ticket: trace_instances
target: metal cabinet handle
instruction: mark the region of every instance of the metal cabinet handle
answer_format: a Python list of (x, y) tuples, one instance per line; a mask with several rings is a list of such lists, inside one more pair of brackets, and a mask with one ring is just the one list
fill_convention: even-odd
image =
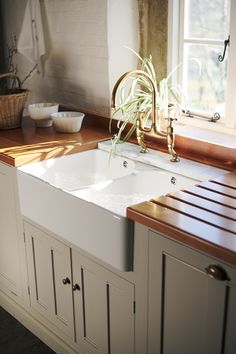
[(75, 291), (77, 290), (80, 291), (80, 287), (77, 283), (75, 284), (74, 284), (72, 288), (74, 292)]
[(62, 282), (64, 285), (69, 284), (71, 283), (69, 278), (67, 277), (63, 279)]
[(226, 271), (221, 267), (217, 265), (209, 265), (209, 266), (205, 268), (206, 272), (206, 274), (212, 278), (216, 279), (217, 280), (224, 281), (228, 280), (228, 277)]

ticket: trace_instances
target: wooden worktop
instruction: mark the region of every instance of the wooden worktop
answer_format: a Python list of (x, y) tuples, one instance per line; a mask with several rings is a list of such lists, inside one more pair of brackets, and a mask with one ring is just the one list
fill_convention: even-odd
[(106, 127), (104, 123), (104, 119), (101, 119), (103, 124), (99, 124), (99, 117), (90, 114), (86, 114), (80, 132), (68, 134), (56, 132), (53, 126), (48, 128), (37, 128), (34, 122), (28, 117), (23, 118), (22, 124), (21, 128), (6, 130), (0, 130), (0, 161), (1, 161), (13, 166), (20, 166), (27, 163), (34, 162), (77, 152), (96, 148), (99, 141), (110, 139), (110, 135), (108, 132), (108, 119)]
[(136, 221), (149, 227), (175, 240), (183, 242), (187, 245), (220, 259), (235, 266), (236, 266), (236, 172), (231, 172), (215, 179), (172, 194), (153, 199), (151, 201), (132, 206), (127, 209), (127, 215), (131, 220)]

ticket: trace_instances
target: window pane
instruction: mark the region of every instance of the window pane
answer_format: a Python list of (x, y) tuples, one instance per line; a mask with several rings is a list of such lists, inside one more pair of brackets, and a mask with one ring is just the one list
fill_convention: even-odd
[(227, 58), (221, 64), (218, 60), (218, 56), (221, 51), (221, 47), (219, 46), (196, 44), (185, 44), (184, 48), (183, 83), (187, 106), (187, 109), (192, 110), (205, 111), (211, 115), (217, 112), (222, 116), (224, 116), (225, 86), (226, 86)]
[(230, 4), (230, 0), (189, 0), (185, 0), (185, 37), (192, 38), (200, 38), (218, 40), (223, 40), (227, 38), (229, 33), (229, 22)]

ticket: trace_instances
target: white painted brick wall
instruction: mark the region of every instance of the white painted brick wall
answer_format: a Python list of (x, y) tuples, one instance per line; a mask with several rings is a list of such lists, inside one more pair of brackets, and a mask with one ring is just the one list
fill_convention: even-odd
[[(136, 0), (40, 0), (45, 34), (47, 53), (44, 57), (44, 74), (35, 74), (30, 80), (25, 83), (25, 87), (30, 88), (30, 102), (53, 101), (85, 111), (109, 117), (110, 111), (110, 96), (111, 86), (118, 74), (126, 70), (130, 63), (130, 54), (127, 53), (127, 64), (124, 60), (124, 50), (123, 45), (127, 45), (137, 48), (137, 34), (135, 38), (133, 28), (134, 22), (131, 16), (135, 17)], [(26, 0), (0, 0), (3, 7), (4, 25), (6, 32), (6, 38), (8, 42), (12, 33), (19, 34), (26, 4)], [(20, 77), (23, 78), (32, 65), (18, 53), (16, 60)], [(120, 4), (118, 12), (110, 11), (111, 6), (115, 3)], [(117, 41), (120, 31), (121, 25), (123, 40)], [(114, 29), (112, 15), (118, 28)], [(122, 60), (117, 59), (122, 51)], [(128, 35), (132, 26), (132, 35)], [(129, 12), (134, 8), (134, 13)], [(111, 59), (116, 57), (116, 61)]]

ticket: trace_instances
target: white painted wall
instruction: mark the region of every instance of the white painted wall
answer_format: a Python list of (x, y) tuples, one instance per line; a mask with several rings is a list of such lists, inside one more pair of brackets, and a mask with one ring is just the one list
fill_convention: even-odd
[[(88, 112), (106, 116), (110, 116), (110, 94), (113, 85), (120, 74), (136, 65), (136, 58), (122, 46), (127, 45), (137, 50), (138, 46), (138, 32), (137, 27), (138, 21), (136, 0), (40, 0), (42, 13), (47, 52), (43, 59), (44, 67), (44, 74), (35, 74), (30, 80), (25, 83), (25, 87), (30, 89), (30, 102), (53, 101)], [(0, 0), (3, 8), (3, 20), (6, 33), (6, 40), (9, 44), (11, 33), (19, 34), (27, 0)], [(19, 75), (22, 79), (32, 66), (21, 54), (17, 54), (16, 59)]]
[(138, 13), (137, 0), (108, 0), (108, 37), (109, 59), (109, 75), (110, 91), (111, 91), (116, 81), (125, 71), (134, 70), (137, 66), (137, 58), (133, 52), (126, 47), (134, 49), (138, 53), (139, 42), (138, 23)]

